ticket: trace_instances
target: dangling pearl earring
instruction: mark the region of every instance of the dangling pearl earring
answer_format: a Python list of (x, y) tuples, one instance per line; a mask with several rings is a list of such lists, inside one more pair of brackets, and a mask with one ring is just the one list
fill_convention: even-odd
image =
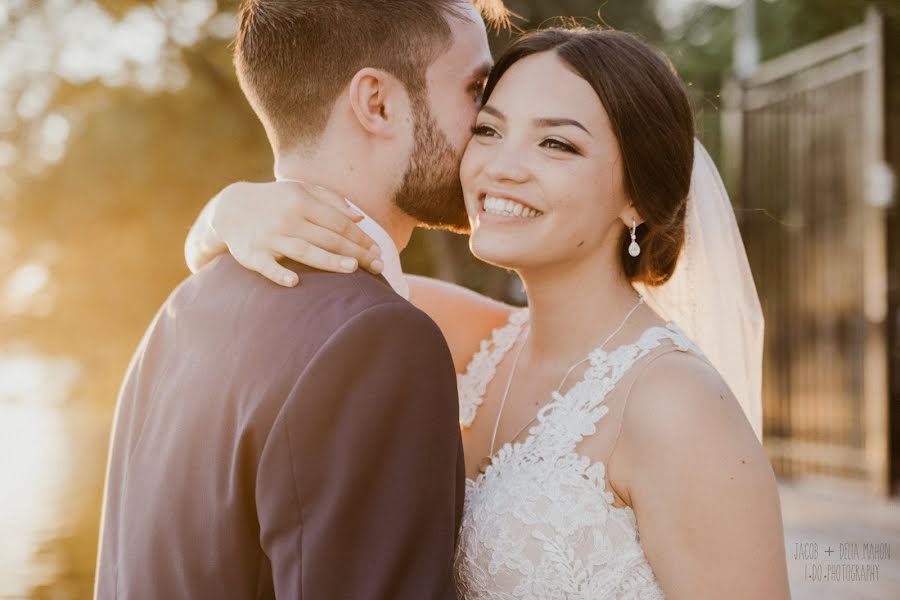
[(639, 256), (641, 251), (640, 245), (636, 242), (636, 224), (633, 218), (632, 225), (630, 232), (631, 238), (631, 243), (628, 249), (630, 256), (635, 257)]

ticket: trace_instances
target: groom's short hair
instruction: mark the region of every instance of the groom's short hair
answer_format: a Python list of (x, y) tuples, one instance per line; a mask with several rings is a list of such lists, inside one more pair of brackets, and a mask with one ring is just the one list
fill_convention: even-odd
[[(453, 43), (448, 17), (465, 18), (466, 0), (245, 0), (240, 10), (234, 60), (241, 87), (263, 124), (276, 151), (315, 141), (324, 129), (338, 95), (360, 69), (367, 67), (384, 69), (398, 78), (412, 96), (420, 99), (425, 92), (427, 67)], [(490, 20), (504, 19), (506, 14), (502, 0), (470, 0)]]

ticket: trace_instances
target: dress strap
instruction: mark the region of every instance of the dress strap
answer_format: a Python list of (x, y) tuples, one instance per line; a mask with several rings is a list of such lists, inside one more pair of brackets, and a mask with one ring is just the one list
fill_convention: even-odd
[(527, 308), (519, 308), (511, 313), (507, 322), (493, 330), (490, 337), (481, 341), (480, 348), (468, 363), (465, 373), (457, 376), (459, 399), (460, 425), (464, 428), (471, 426), (482, 403), (487, 387), (494, 377), (499, 364), (518, 339), (524, 326), (528, 322), (529, 312)]
[(620, 437), (628, 401), (631, 396), (631, 391), (634, 384), (649, 367), (657, 360), (667, 355), (679, 352), (687, 351), (678, 346), (672, 346), (658, 353), (641, 366), (631, 380), (626, 391), (619, 416), (617, 429), (608, 457), (612, 455), (616, 448)]
[[(554, 401), (544, 406), (538, 414), (538, 423), (531, 431), (538, 434), (552, 430), (552, 435), (557, 451), (571, 452), (586, 437), (595, 434), (597, 424), (610, 410), (605, 400), (632, 368), (637, 366), (643, 358), (648, 356), (666, 340), (671, 345), (663, 352), (676, 351), (686, 352), (703, 356), (700, 351), (677, 326), (671, 323), (665, 326), (656, 326), (646, 329), (635, 342), (624, 344), (608, 352), (600, 348), (591, 353), (591, 365), (585, 372), (583, 378), (564, 394), (556, 396)], [(564, 416), (558, 419), (554, 417), (555, 412)]]

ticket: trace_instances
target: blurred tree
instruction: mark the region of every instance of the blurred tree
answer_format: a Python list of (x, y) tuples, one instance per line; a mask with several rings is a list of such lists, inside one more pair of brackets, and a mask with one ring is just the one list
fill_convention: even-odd
[(842, 0), (838, 3), (831, 0), (766, 0), (759, 3), (758, 25), (761, 39), (761, 56), (764, 61), (862, 22), (867, 7), (875, 2), (871, 0)]
[[(670, 57), (687, 85), (695, 108), (698, 136), (705, 144), (714, 158), (719, 159), (721, 143), (719, 109), (721, 105), (720, 91), (724, 81), (732, 72), (734, 38), (734, 8), (697, 1), (686, 10), (677, 24), (665, 33), (661, 46)], [(861, 22), (870, 0), (844, 0), (837, 2), (830, 0), (757, 0), (757, 28), (762, 60), (766, 60)]]
[[(108, 406), (114, 400), (119, 380), (143, 328), (174, 285), (187, 274), (180, 252), (187, 229), (203, 202), (229, 180), (269, 178), (271, 171), (271, 154), (262, 130), (236, 84), (228, 48), (221, 36), (199, 35), (194, 43), (184, 45), (171, 39), (178, 27), (171, 26), (161, 61), (165, 62), (164, 76), (182, 68), (187, 75), (177, 86), (143, 86), (134, 81), (111, 85), (95, 78), (82, 82), (70, 82), (57, 72), (43, 75), (55, 79), (54, 94), (43, 113), (64, 115), (71, 129), (64, 156), (43, 165), (23, 161), (16, 166), (12, 201), (5, 203), (0, 224), (9, 223), (17, 240), (17, 252), (0, 263), (0, 277), (25, 261), (39, 258), (49, 267), (55, 304), (52, 310), (0, 318), (0, 336), (5, 340), (26, 340), (41, 352), (77, 357), (87, 374), (78, 397)], [(19, 120), (9, 139), (30, 139), (30, 128), (40, 127), (41, 114)], [(51, 17), (34, 5), (25, 5), (16, 14), (20, 26), (30, 20), (38, 24)], [(120, 16), (146, 3), (106, 0), (102, 7)], [(235, 1), (203, 9), (211, 16), (234, 8)], [(27, 76), (19, 93), (29, 94)], [(65, 48), (65, 40), (53, 40)]]
[[(730, 73), (733, 59), (734, 27), (734, 9), (715, 4), (697, 3), (689, 8), (679, 24), (666, 34), (665, 48), (686, 80), (707, 92), (715, 94), (720, 90), (723, 78)], [(830, 0), (757, 0), (757, 27), (762, 60), (766, 60), (861, 22), (870, 0), (844, 0), (837, 2)]]

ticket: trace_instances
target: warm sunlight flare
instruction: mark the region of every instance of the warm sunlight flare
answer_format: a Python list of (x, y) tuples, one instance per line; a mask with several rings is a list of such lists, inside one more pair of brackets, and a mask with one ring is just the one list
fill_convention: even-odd
[(20, 597), (58, 575), (62, 566), (43, 550), (55, 536), (67, 534), (59, 527), (68, 520), (69, 479), (80, 467), (75, 462), (64, 404), (68, 398), (80, 372), (74, 360), (48, 359), (24, 353), (18, 355), (0, 354), (0, 498), (0, 593), (0, 597)]

